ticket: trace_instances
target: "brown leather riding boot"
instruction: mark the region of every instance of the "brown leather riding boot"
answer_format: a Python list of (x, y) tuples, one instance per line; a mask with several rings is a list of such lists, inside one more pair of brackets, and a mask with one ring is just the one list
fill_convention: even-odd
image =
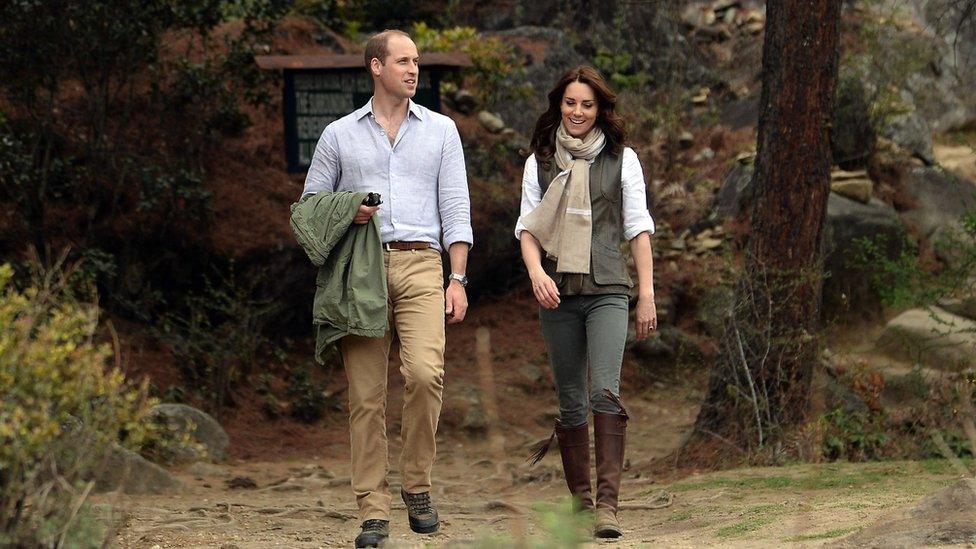
[(618, 506), (618, 499), (624, 460), (625, 436), (627, 415), (593, 412), (596, 461), (597, 483), (595, 536), (601, 538), (616, 538), (623, 534), (616, 517)]
[(588, 425), (584, 424), (576, 427), (564, 427), (557, 423), (555, 431), (560, 451), (566, 482), (571, 494), (577, 499), (578, 510), (593, 509), (590, 475), (590, 459)]

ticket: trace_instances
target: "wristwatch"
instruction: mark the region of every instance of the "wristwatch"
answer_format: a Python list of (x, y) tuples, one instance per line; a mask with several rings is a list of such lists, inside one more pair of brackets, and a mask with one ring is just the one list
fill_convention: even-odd
[(464, 275), (461, 274), (451, 273), (448, 278), (451, 280), (455, 280), (460, 283), (462, 287), (466, 287), (468, 283), (468, 278)]

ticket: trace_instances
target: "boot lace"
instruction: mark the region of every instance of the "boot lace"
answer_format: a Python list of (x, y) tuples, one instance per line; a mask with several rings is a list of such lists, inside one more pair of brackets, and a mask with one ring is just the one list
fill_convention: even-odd
[(406, 502), (412, 513), (416, 515), (432, 514), (431, 502), (429, 492), (425, 492), (417, 494), (405, 493), (406, 497)]
[(367, 519), (362, 525), (362, 530), (365, 534), (365, 532), (382, 532), (387, 521), (379, 519)]

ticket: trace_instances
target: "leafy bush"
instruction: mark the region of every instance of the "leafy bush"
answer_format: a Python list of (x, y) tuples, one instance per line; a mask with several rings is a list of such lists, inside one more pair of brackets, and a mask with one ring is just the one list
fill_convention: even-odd
[(862, 461), (882, 458), (885, 445), (889, 438), (887, 433), (884, 415), (878, 412), (861, 410), (847, 411), (838, 408), (824, 415), (825, 429), (823, 441), (823, 455), (830, 460), (846, 459), (852, 461)]
[(293, 418), (308, 423), (312, 423), (323, 417), (327, 403), (325, 395), (323, 391), (324, 387), (312, 379), (307, 370), (300, 370), (292, 375), (287, 394), (293, 399), (290, 405), (290, 413)]
[(960, 219), (961, 229), (945, 231), (933, 244), (933, 248), (947, 251), (950, 260), (939, 265), (920, 260), (910, 242), (902, 247), (902, 252), (892, 259), (887, 253), (888, 243), (884, 238), (862, 238), (853, 242), (851, 263), (870, 274), (870, 282), (873, 288), (886, 304), (897, 308), (934, 305), (939, 299), (947, 297), (962, 298), (976, 298), (976, 287), (973, 283), (976, 272), (976, 212), (969, 212)]
[(461, 52), (470, 56), (472, 67), (463, 70), (463, 76), (470, 78), (473, 85), (472, 92), (489, 107), (499, 102), (528, 95), (529, 90), (523, 86), (514, 85), (513, 81), (524, 72), (515, 49), (512, 45), (505, 43), (496, 37), (485, 37), (472, 27), (457, 27), (449, 29), (439, 30), (430, 27), (424, 22), (414, 23), (410, 33), (421, 52)]
[(205, 276), (203, 292), (186, 297), (181, 307), (165, 312), (155, 329), (160, 339), (167, 343), (182, 365), (185, 378), (196, 386), (211, 406), (217, 407), (232, 404), (231, 391), (248, 371), (268, 342), (263, 333), (268, 317), (280, 306), (267, 299), (254, 298), (255, 286), (260, 280), (251, 280), (249, 284), (239, 284), (232, 266), (229, 275), (216, 281)]
[(98, 321), (97, 308), (75, 298), (69, 284), (70, 270), (55, 269), (46, 273), (36, 273), (32, 284), (21, 292), (13, 287), (11, 266), (0, 266), (0, 324), (6, 327), (0, 334), (0, 546), (46, 546), (101, 547), (106, 527), (93, 519), (86, 498), (93, 485), (90, 479), (105, 449), (117, 444), (138, 448), (150, 434), (142, 419), (151, 403), (146, 397), (147, 387), (128, 384), (118, 367), (106, 367), (111, 348), (93, 341)]

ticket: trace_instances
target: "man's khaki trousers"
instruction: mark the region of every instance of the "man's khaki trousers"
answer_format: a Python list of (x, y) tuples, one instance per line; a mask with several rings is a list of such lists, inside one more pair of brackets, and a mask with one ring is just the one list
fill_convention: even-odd
[(390, 329), (383, 338), (371, 338), (349, 335), (342, 338), (340, 347), (349, 385), (352, 485), (359, 508), (360, 520), (375, 519), (388, 520), (391, 500), (386, 479), (389, 468), (386, 414), (388, 359), (394, 330), (400, 342), (401, 372), (404, 378), (405, 389), (401, 428), (402, 450), (399, 465), (404, 490), (410, 493), (430, 491), (430, 473), (436, 450), (435, 437), (442, 401), (445, 330), (443, 274), (440, 254), (436, 249), (384, 251), (389, 294)]

